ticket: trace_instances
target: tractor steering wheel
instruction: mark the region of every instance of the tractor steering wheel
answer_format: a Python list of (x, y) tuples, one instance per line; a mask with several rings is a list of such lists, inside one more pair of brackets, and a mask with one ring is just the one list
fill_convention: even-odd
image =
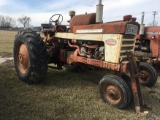
[(55, 14), (50, 18), (49, 23), (53, 22), (57, 25), (62, 23), (61, 22), (63, 21), (63, 16), (60, 14)]

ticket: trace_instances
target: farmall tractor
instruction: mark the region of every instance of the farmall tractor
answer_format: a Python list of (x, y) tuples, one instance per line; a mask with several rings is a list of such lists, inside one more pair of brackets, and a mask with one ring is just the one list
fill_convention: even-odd
[[(143, 11), (142, 16), (140, 27), (141, 25), (139, 35), (137, 35), (135, 49), (135, 56), (141, 61), (147, 62), (153, 66), (157, 71), (159, 74), (160, 72), (160, 26), (151, 26), (145, 27), (145, 24), (143, 24), (144, 18), (144, 13)], [(153, 81), (151, 82), (148, 81), (144, 82), (144, 84), (148, 84), (150, 86), (154, 85), (156, 82), (157, 81)]]
[[(99, 89), (100, 95), (104, 102), (109, 104), (115, 107), (122, 109), (126, 107), (130, 104), (132, 97), (134, 98), (135, 108), (137, 113), (140, 113), (141, 106), (145, 106), (142, 98), (140, 85), (139, 78), (148, 79), (148, 76), (142, 75), (139, 74), (139, 71), (144, 71), (147, 66), (147, 72), (152, 79), (157, 79), (156, 73), (152, 67), (148, 64), (146, 64), (139, 70), (140, 62), (135, 60), (133, 55), (135, 46), (135, 42), (136, 36), (139, 31), (139, 24), (135, 21), (136, 19), (129, 16), (124, 16), (123, 20), (112, 22), (103, 23), (102, 18), (103, 5), (101, 4), (102, 0), (99, 0), (97, 7), (96, 13), (77, 15), (75, 16), (73, 11), (70, 12), (71, 18), (69, 26), (63, 25), (61, 23), (64, 17), (60, 14), (56, 14), (51, 17), (48, 24), (42, 24), (42, 37), (34, 31), (30, 30), (25, 30), (19, 31), (15, 38), (14, 45), (14, 62), (16, 71), (18, 75), (19, 79), (27, 83), (36, 83), (41, 81), (45, 78), (47, 71), (48, 63), (54, 63), (58, 68), (63, 66), (66, 64), (73, 66), (79, 65), (92, 66), (103, 68), (114, 71), (114, 75), (106, 75), (100, 80), (99, 85)], [(130, 76), (127, 75), (128, 72)]]

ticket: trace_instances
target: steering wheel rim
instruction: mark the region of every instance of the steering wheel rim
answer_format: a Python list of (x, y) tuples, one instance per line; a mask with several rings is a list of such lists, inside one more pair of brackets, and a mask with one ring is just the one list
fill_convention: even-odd
[[(51, 16), (49, 22), (49, 23), (54, 22), (56, 25), (56, 23), (60, 23), (61, 24), (63, 20), (63, 16), (60, 14), (55, 14)], [(54, 16), (58, 16), (58, 19), (54, 20), (53, 19)], [(61, 22), (60, 20), (61, 17)]]

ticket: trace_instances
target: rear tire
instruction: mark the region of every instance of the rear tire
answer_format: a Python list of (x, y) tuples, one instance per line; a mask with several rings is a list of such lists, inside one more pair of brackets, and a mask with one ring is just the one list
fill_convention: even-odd
[(122, 109), (128, 106), (131, 100), (132, 95), (129, 85), (121, 78), (117, 76), (113, 75), (108, 75), (104, 76), (101, 80), (99, 84), (99, 88), (100, 94), (101, 97), (104, 102), (109, 104), (120, 109)]
[(157, 81), (157, 76), (158, 78), (156, 70), (149, 64), (147, 63), (141, 62), (140, 65), (139, 74), (140, 72), (140, 81), (141, 85), (150, 87), (154, 85)]
[(39, 34), (38, 35), (35, 31), (29, 30), (23, 30), (19, 32), (18, 33), (15, 38), (14, 45), (13, 53), (14, 55), (14, 63), (16, 71), (20, 80), (22, 80), (22, 81), (30, 84), (31, 83), (36, 83), (41, 81), (45, 78), (48, 67), (47, 65), (48, 63), (48, 56), (46, 50), (45, 44), (41, 38)]

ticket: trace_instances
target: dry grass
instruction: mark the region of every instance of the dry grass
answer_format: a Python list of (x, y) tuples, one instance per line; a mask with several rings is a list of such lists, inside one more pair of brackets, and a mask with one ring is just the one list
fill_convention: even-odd
[(0, 50), (1, 54), (3, 52), (7, 53), (6, 52), (11, 54), (13, 51), (12, 52), (13, 48), (13, 44), (15, 37), (15, 36), (17, 32), (13, 31), (4, 31), (0, 30)]
[[(160, 119), (160, 108), (159, 110), (160, 102), (160, 80), (158, 80), (157, 84), (153, 87), (149, 89), (146, 87), (142, 87), (142, 93), (144, 97), (145, 102), (152, 107), (152, 110), (149, 110), (149, 115), (145, 116), (137, 116), (135, 113), (133, 101), (127, 109), (123, 110), (118, 109), (105, 104), (99, 96), (98, 87), (97, 87), (99, 80), (105, 75), (110, 73), (106, 70), (89, 71), (81, 72), (72, 72), (61, 70), (57, 70), (49, 69), (47, 75), (46, 79), (41, 83), (36, 85), (28, 85), (20, 81), (17, 76), (14, 69), (13, 61), (8, 61), (0, 66), (0, 120), (52, 120), (56, 119), (61, 120), (106, 120), (113, 120), (111, 119), (118, 120), (122, 119), (125, 120), (137, 120), (141, 119), (142, 120), (150, 119), (156, 120)], [(10, 46), (13, 46), (13, 41), (10, 39), (2, 38), (9, 42)], [(155, 91), (155, 93), (148, 93), (151, 91)], [(7, 51), (12, 51), (11, 49)]]

